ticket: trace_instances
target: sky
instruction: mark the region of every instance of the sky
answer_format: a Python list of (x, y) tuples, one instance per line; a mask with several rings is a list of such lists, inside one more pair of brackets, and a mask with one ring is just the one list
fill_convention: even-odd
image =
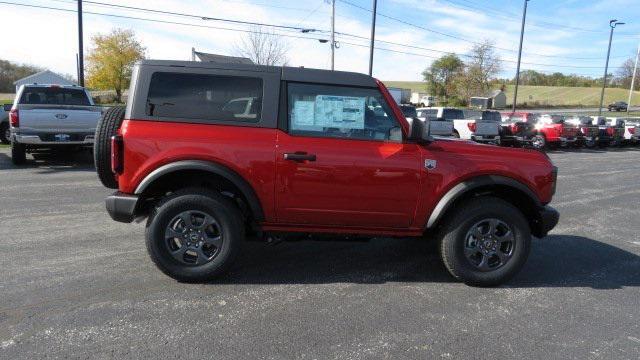
[[(212, 20), (202, 20), (199, 16), (285, 26), (294, 28), (265, 28), (281, 35), (288, 49), (289, 65), (326, 69), (330, 67), (330, 45), (319, 41), (328, 39), (331, 25), (331, 2), (327, 0), (211, 0), (192, 1), (160, 0), (139, 1), (127, 0), (95, 0), (98, 4), (84, 1), (84, 25), (85, 53), (91, 49), (91, 37), (98, 33), (108, 33), (114, 28), (132, 29), (147, 51), (147, 58), (189, 60), (192, 46), (198, 51), (237, 56), (237, 46), (250, 29), (250, 25)], [(504, 62), (500, 77), (513, 77), (515, 73), (523, 4), (522, 0), (378, 0), (378, 10), (373, 75), (382, 80), (418, 81), (422, 79), (421, 73), (436, 58), (450, 52), (458, 53), (464, 61), (472, 46), (486, 39), (494, 42), (495, 49)], [(609, 72), (614, 73), (625, 59), (634, 58), (640, 38), (640, 0), (531, 0), (528, 4), (521, 69), (601, 77), (604, 71), (609, 33), (609, 19), (627, 22), (614, 30)], [(5, 29), (11, 29), (5, 38), (5, 45), (0, 50), (0, 58), (19, 63), (35, 65), (58, 72), (75, 75), (78, 48), (76, 0), (0, 0), (0, 18)], [(335, 52), (335, 70), (368, 72), (372, 0), (336, 0), (335, 30), (339, 48)], [(112, 4), (198, 16), (186, 16), (112, 7), (104, 4)], [(299, 28), (314, 30), (303, 34)], [(15, 5), (46, 7), (50, 9)]]

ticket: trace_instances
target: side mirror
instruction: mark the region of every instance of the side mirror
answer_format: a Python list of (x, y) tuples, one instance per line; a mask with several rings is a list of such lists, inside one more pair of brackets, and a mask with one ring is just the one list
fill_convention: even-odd
[(12, 104), (4, 104), (3, 107), (4, 111), (9, 112), (11, 110), (12, 106)]
[(428, 120), (422, 121), (416, 118), (415, 117), (411, 123), (410, 133), (409, 136), (409, 140), (418, 142), (419, 143), (429, 143), (433, 141), (433, 139), (430, 135), (430, 121)]

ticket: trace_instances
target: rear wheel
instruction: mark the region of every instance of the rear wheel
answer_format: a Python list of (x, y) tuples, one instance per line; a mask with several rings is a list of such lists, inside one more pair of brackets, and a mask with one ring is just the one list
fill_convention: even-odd
[(440, 243), (441, 256), (445, 266), (452, 276), (470, 285), (483, 286), (494, 286), (505, 282), (519, 272), (526, 261), (530, 250), (531, 235), (528, 223), (520, 211), (512, 205), (500, 199), (488, 196), (472, 199), (462, 204), (442, 227)]
[(0, 123), (0, 142), (4, 144), (9, 144), (10, 142), (10, 128), (8, 123), (6, 122), (2, 122), (4, 123)]
[(167, 275), (179, 281), (188, 282), (200, 282), (209, 280), (223, 273), (230, 265), (239, 251), (245, 236), (242, 215), (238, 208), (232, 201), (218, 193), (203, 189), (185, 189), (170, 195), (157, 206), (149, 218), (146, 229), (146, 243), (149, 255), (158, 268)]
[(25, 163), (26, 161), (26, 149), (24, 144), (21, 144), (14, 141), (11, 141), (11, 151), (12, 163), (15, 165), (21, 165)]
[(115, 175), (111, 169), (111, 137), (116, 134), (123, 121), (125, 112), (125, 107), (117, 106), (109, 109), (104, 113), (97, 125), (94, 140), (94, 162), (97, 174), (100, 180), (105, 187), (116, 189), (118, 185)]
[(453, 136), (455, 138), (460, 138), (460, 134), (456, 131), (454, 129)]

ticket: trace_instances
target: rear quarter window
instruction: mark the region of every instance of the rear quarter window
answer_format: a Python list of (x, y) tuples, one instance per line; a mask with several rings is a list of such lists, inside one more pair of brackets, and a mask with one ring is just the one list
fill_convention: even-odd
[(157, 72), (152, 74), (145, 110), (147, 116), (218, 121), (232, 121), (257, 122), (261, 120), (262, 104), (263, 82), (261, 78), (234, 76), (161, 72)]

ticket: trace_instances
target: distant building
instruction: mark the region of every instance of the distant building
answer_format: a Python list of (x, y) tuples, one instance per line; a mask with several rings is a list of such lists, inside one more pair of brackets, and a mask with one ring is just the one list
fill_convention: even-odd
[(502, 109), (506, 108), (506, 94), (501, 90), (493, 90), (490, 94), (480, 97), (470, 97), (470, 105), (477, 108), (482, 109)]
[(255, 63), (251, 59), (242, 57), (238, 57), (207, 53), (201, 52), (196, 51), (195, 48), (192, 48), (192, 61), (198, 60), (204, 62), (232, 63), (235, 64), (247, 64), (251, 65)]
[(18, 80), (13, 83), (16, 87), (16, 93), (21, 85), (32, 84), (36, 83), (39, 84), (46, 84), (69, 85), (77, 85), (76, 83), (67, 79), (60, 75), (49, 70), (45, 70), (40, 72), (33, 74)]

